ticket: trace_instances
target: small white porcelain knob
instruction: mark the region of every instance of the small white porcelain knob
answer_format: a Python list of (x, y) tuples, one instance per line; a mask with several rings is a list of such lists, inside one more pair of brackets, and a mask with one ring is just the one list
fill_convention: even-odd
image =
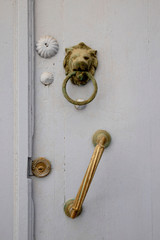
[(41, 78), (40, 79), (41, 83), (45, 85), (46, 86), (52, 84), (52, 83), (54, 80), (53, 74), (49, 72), (45, 72), (41, 74)]
[[(74, 105), (77, 110), (83, 110), (86, 106), (87, 105)], [(85, 100), (83, 99), (78, 99), (75, 101), (82, 102)]]

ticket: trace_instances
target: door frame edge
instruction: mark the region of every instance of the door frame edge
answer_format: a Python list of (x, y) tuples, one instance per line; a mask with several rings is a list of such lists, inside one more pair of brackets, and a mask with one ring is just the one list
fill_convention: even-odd
[(32, 195), (32, 180), (28, 178), (28, 158), (32, 158), (32, 142), (34, 130), (34, 0), (16, 0), (14, 7), (14, 16), (15, 14), (14, 23), (14, 199), (13, 236), (13, 240), (21, 240), (23, 235), (23, 240), (34, 240), (34, 213)]

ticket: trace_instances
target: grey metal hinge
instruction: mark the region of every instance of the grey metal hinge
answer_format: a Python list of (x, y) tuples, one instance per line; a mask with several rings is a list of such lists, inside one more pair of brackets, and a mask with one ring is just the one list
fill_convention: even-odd
[(28, 172), (27, 170), (28, 174), (27, 173), (28, 177), (33, 176), (32, 169), (32, 158), (29, 157), (28, 160)]
[(33, 176), (32, 171), (32, 160), (29, 156), (28, 161), (28, 166), (27, 173), (28, 181), (27, 179), (28, 183), (28, 240), (35, 240), (35, 230), (34, 232), (35, 228), (34, 223), (35, 223), (34, 210), (33, 193), (33, 189), (32, 178), (29, 177), (32, 176)]

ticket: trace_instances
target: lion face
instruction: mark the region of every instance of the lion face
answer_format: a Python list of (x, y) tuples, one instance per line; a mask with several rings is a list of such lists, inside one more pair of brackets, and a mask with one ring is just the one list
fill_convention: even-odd
[(72, 72), (76, 71), (77, 72), (76, 75), (71, 78), (72, 83), (79, 85), (83, 85), (87, 83), (88, 82), (88, 78), (85, 72), (90, 72), (93, 76), (97, 67), (98, 63), (96, 55), (97, 51), (92, 49), (84, 44), (85, 43), (81, 43), (71, 48), (66, 49), (66, 55), (64, 61), (64, 67), (67, 75)]
[(92, 57), (88, 50), (87, 51), (83, 49), (75, 49), (72, 53), (69, 60), (69, 69), (72, 71), (89, 71), (91, 66), (92, 61)]

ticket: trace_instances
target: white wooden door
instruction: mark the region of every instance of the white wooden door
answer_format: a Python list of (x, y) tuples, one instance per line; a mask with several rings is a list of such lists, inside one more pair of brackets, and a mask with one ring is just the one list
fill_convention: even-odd
[[(159, 20), (160, 2), (156, 0), (122, 0), (97, 0), (80, 1), (68, 0), (46, 1), (35, 0), (35, 38), (37, 42), (42, 36), (50, 35), (56, 38), (59, 44), (59, 51), (55, 56), (49, 59), (41, 58), (36, 52), (35, 73), (35, 126), (33, 159), (40, 157), (45, 157), (50, 160), (52, 167), (51, 174), (44, 178), (33, 177), (33, 193), (35, 208), (35, 236), (37, 240), (68, 240), (73, 239), (78, 240), (82, 239), (87, 240), (160, 240), (160, 234), (159, 222), (160, 218), (160, 180), (159, 176), (160, 166), (159, 160), (160, 150), (159, 146), (160, 124), (159, 99), (160, 83), (159, 79), (160, 71), (159, 65), (160, 55), (160, 25)], [(85, 109), (77, 111), (64, 97), (61, 89), (65, 74), (63, 66), (63, 61), (65, 54), (65, 48), (75, 45), (82, 41), (92, 48), (97, 50), (97, 55), (99, 64), (95, 75), (98, 85), (98, 95)], [(111, 145), (105, 150), (85, 201), (82, 214), (74, 220), (67, 217), (64, 213), (63, 208), (65, 201), (75, 197), (94, 149), (91, 140), (93, 133), (99, 129), (104, 129), (110, 132), (112, 139)], [(81, 88), (69, 84), (69, 91), (73, 98), (86, 98), (93, 92), (91, 83)], [(40, 81), (40, 77), (43, 72), (51, 72), (54, 76), (54, 82), (49, 86), (44, 86)]]

